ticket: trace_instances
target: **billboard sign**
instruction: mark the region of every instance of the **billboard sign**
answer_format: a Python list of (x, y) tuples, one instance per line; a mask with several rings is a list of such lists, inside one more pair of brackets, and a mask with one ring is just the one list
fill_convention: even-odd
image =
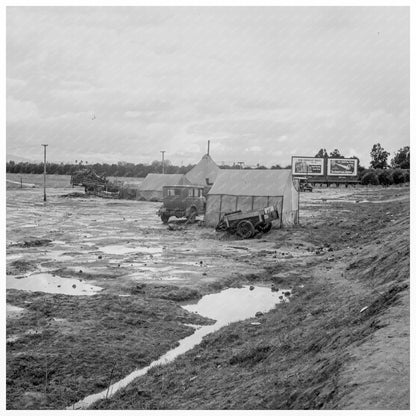
[(292, 156), (292, 175), (299, 175), (303, 176), (305, 175), (309, 176), (313, 175), (316, 176), (320, 176), (324, 175), (324, 158), (302, 157)]
[(327, 159), (327, 176), (356, 176), (358, 173), (358, 159)]

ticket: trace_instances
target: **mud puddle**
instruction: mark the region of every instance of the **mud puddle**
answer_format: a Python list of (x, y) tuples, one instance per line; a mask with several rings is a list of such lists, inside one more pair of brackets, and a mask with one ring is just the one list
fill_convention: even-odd
[(9, 276), (6, 277), (6, 288), (36, 292), (43, 292), (57, 294), (61, 294), (79, 296), (92, 296), (103, 289), (100, 287), (87, 284), (77, 279), (62, 278), (49, 273), (38, 273), (33, 275), (15, 277)]
[(154, 256), (157, 255), (161, 255), (162, 251), (163, 251), (162, 247), (137, 247), (121, 245), (110, 245), (104, 246), (98, 249), (106, 254), (115, 255), (121, 255), (135, 253), (141, 253), (150, 254)]
[(6, 305), (6, 317), (7, 319), (11, 318), (18, 317), (25, 311), (25, 309), (8, 303)]
[(213, 325), (201, 326), (194, 326), (196, 329), (193, 334), (179, 341), (179, 345), (175, 348), (169, 351), (146, 367), (136, 370), (121, 380), (111, 385), (104, 391), (88, 396), (66, 409), (86, 409), (98, 400), (109, 398), (121, 389), (125, 387), (137, 378), (144, 375), (153, 367), (170, 363), (177, 357), (192, 349), (202, 341), (203, 337), (218, 330), (222, 327), (231, 323), (254, 317), (257, 312), (265, 313), (271, 310), (279, 303), (289, 301), (284, 295), (285, 290), (273, 292), (270, 288), (262, 287), (245, 286), (242, 288), (232, 288), (224, 290), (218, 293), (204, 296), (195, 304), (181, 306), (188, 311), (200, 314), (208, 318), (216, 320)]

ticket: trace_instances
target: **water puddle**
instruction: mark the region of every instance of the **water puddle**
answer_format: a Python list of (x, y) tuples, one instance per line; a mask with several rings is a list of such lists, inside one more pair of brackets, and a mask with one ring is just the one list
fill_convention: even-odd
[(167, 364), (179, 356), (190, 350), (200, 343), (205, 336), (220, 329), (222, 327), (231, 323), (254, 317), (257, 312), (265, 313), (271, 310), (279, 303), (288, 301), (287, 297), (283, 296), (287, 290), (272, 292), (270, 288), (262, 287), (253, 287), (246, 286), (242, 288), (230, 288), (218, 293), (204, 296), (195, 304), (182, 306), (190, 312), (194, 312), (216, 321), (213, 325), (201, 326), (197, 326), (191, 325), (196, 329), (193, 334), (179, 341), (179, 345), (175, 348), (169, 351), (146, 367), (136, 370), (121, 380), (109, 386), (109, 388), (101, 392), (86, 397), (66, 409), (86, 409), (92, 404), (99, 400), (113, 396), (116, 392), (125, 387), (137, 378), (144, 375), (153, 367)]
[(6, 254), (6, 260), (9, 262), (22, 258), (25, 255), (22, 253), (18, 254)]
[(45, 253), (47, 257), (48, 258), (57, 261), (70, 261), (74, 260), (74, 257), (70, 255), (63, 253), (67, 253), (67, 250), (61, 251), (63, 250), (56, 250), (54, 251), (49, 251)]
[(91, 296), (102, 290), (102, 288), (81, 282), (77, 279), (63, 278), (54, 275), (50, 273), (39, 273), (26, 276), (27, 277), (20, 276), (20, 278), (16, 278), (11, 276), (6, 276), (6, 288), (36, 292), (38, 291), (43, 292), (57, 294), (61, 294), (79, 296)]
[(18, 317), (25, 311), (25, 309), (8, 303), (6, 305), (6, 317), (7, 319), (11, 318)]
[(104, 246), (99, 249), (106, 254), (120, 255), (134, 253), (144, 253), (148, 254), (157, 255), (162, 253), (162, 247), (132, 247), (121, 245), (107, 245), (109, 246)]

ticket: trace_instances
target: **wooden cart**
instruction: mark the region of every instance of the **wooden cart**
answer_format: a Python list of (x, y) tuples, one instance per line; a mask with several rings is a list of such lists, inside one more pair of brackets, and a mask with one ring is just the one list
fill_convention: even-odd
[(260, 210), (255, 211), (243, 212), (241, 210), (227, 213), (224, 214), (216, 227), (216, 231), (227, 231), (230, 233), (238, 235), (241, 238), (245, 239), (253, 237), (258, 232), (262, 232), (264, 233), (269, 232), (272, 227), (272, 221), (279, 218), (278, 212), (276, 206), (271, 206)]

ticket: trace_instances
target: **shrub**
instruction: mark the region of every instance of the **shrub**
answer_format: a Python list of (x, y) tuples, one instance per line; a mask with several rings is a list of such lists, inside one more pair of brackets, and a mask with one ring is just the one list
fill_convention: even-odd
[(405, 182), (405, 172), (401, 169), (394, 169), (392, 172), (392, 177), (394, 184), (400, 184)]
[(379, 182), (381, 185), (386, 186), (392, 185), (394, 183), (391, 170), (389, 169), (379, 169), (381, 170), (377, 170), (377, 174)]
[(364, 185), (379, 185), (379, 181), (378, 176), (376, 172), (372, 170), (369, 170), (363, 175), (361, 179), (361, 183)]

